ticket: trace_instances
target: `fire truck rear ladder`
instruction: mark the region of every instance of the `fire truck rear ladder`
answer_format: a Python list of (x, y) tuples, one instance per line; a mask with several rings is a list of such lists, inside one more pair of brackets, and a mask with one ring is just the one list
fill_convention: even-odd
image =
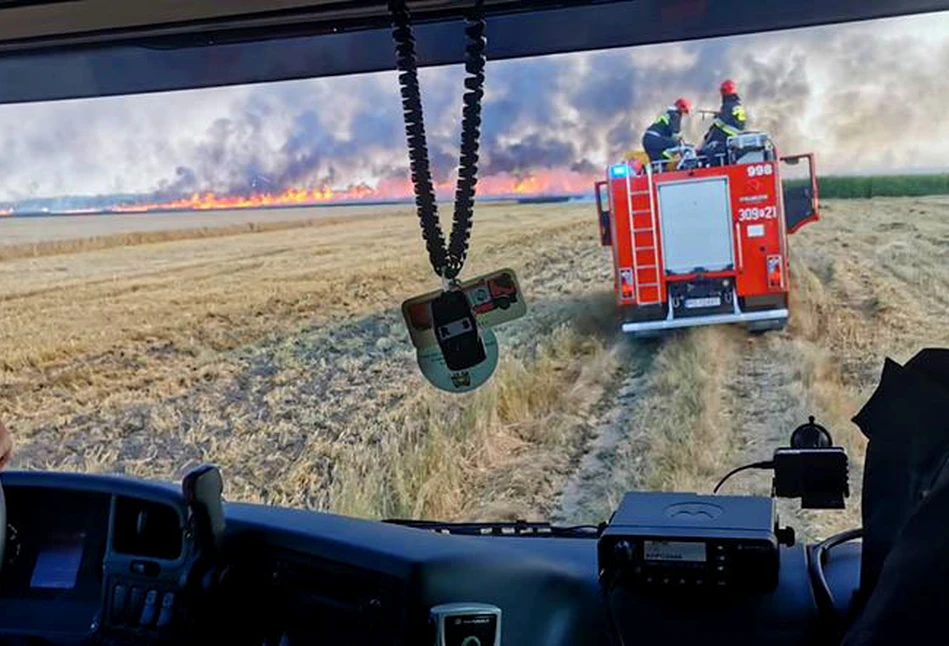
[[(626, 176), (628, 212), (630, 225), (635, 297), (637, 305), (651, 305), (661, 303), (661, 289), (659, 259), (656, 230), (657, 225), (653, 190), (654, 186), (651, 165), (646, 164), (647, 186), (646, 191), (632, 191), (628, 166)], [(640, 265), (637, 259), (639, 252), (653, 251), (653, 265)], [(633, 209), (634, 197), (648, 196), (649, 202), (649, 208)], [(651, 226), (635, 228), (635, 216), (649, 214)], [(642, 246), (637, 246), (637, 234), (648, 234), (650, 243)], [(643, 300), (643, 289), (655, 288), (655, 299), (649, 300)], [(642, 283), (640, 275), (641, 271), (647, 272), (651, 271), (653, 277), (651, 282)]]

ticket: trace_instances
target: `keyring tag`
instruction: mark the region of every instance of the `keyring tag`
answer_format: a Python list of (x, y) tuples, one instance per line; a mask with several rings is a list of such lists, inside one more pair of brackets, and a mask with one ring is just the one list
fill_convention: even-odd
[(417, 349), (417, 360), (422, 373), (435, 387), (448, 392), (462, 393), (474, 390), (490, 378), (498, 365), (498, 341), (491, 327), (523, 316), (528, 309), (513, 270), (504, 269), (456, 284), (446, 283), (446, 289), (433, 291), (407, 300), (402, 304), (402, 312), (413, 343)]
[(435, 345), (417, 350), (417, 361), (422, 373), (431, 384), (440, 389), (448, 392), (461, 393), (472, 391), (487, 381), (493, 375), (498, 363), (498, 341), (492, 329), (485, 329), (480, 331), (485, 357), (483, 361), (469, 368), (461, 370), (451, 370), (447, 365), (445, 359), (439, 346)]
[[(513, 269), (503, 269), (459, 283), (458, 288), (466, 295), (478, 327), (482, 329), (493, 327), (525, 315), (528, 309)], [(436, 290), (407, 300), (402, 305), (402, 311), (413, 345), (421, 350), (438, 344), (432, 325), (431, 303), (446, 292), (442, 290)]]

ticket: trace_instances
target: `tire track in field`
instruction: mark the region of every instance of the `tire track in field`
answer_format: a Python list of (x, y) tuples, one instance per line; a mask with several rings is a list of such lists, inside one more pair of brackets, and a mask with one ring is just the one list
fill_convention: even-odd
[(607, 390), (597, 406), (572, 465), (573, 470), (566, 480), (550, 515), (551, 522), (567, 524), (597, 523), (606, 520), (615, 504), (614, 483), (619, 478), (618, 470), (625, 466), (618, 458), (618, 451), (622, 443), (629, 441), (635, 415), (637, 401), (643, 391), (653, 353), (647, 344), (626, 343), (622, 338), (615, 350), (619, 355), (620, 367), (613, 376), (616, 386)]
[[(793, 367), (792, 338), (788, 333), (770, 333), (763, 335), (748, 337), (736, 355), (732, 372), (728, 381), (724, 416), (733, 431), (734, 449), (726, 464), (722, 465), (722, 477), (732, 469), (754, 462), (770, 460), (776, 448), (788, 445), (792, 431), (807, 420), (807, 414), (814, 414), (818, 422), (826, 422), (819, 411), (808, 411), (807, 398), (798, 373)], [(750, 470), (734, 475), (721, 487), (720, 494), (770, 495), (773, 472), (769, 470)], [(800, 513), (798, 501), (778, 500), (777, 507), (782, 526), (791, 524), (800, 536), (813, 538), (821, 532), (811, 519), (805, 519)]]

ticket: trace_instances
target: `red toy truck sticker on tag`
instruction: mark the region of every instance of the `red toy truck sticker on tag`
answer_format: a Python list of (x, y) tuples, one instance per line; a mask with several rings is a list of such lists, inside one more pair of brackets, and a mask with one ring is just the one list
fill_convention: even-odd
[[(460, 286), (467, 296), (479, 326), (483, 328), (492, 327), (523, 316), (527, 308), (515, 274), (512, 269), (504, 269), (460, 283)], [(432, 300), (440, 294), (441, 290), (437, 290), (405, 301), (402, 306), (402, 311), (414, 345), (418, 348), (424, 348), (436, 344), (432, 326), (430, 305)]]

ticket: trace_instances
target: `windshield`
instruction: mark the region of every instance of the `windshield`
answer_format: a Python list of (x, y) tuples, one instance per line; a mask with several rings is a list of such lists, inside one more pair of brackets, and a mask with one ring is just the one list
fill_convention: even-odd
[[(709, 491), (730, 468), (769, 457), (812, 414), (853, 459), (849, 512), (808, 516), (792, 510), (799, 532), (819, 536), (857, 523), (863, 438), (850, 419), (875, 389), (885, 356), (904, 361), (922, 348), (949, 343), (949, 185), (945, 107), (949, 14), (932, 15), (720, 39), (492, 63), (487, 72), (477, 209), (464, 279), (507, 266), (516, 270), (529, 307), (525, 317), (496, 328), (502, 358), (486, 386), (462, 396), (437, 391), (422, 378), (400, 309), (402, 301), (440, 286), (428, 262), (414, 211), (397, 82), (393, 73), (159, 94), (0, 107), (0, 299), (0, 414), (16, 441), (12, 468), (105, 472), (171, 480), (203, 461), (222, 466), (227, 498), (377, 517), (469, 519), (549, 519), (564, 523), (605, 521), (625, 490)], [(593, 184), (646, 145), (645, 134), (681, 95), (692, 103), (679, 131), (684, 142), (699, 145), (722, 112), (721, 80), (733, 79), (751, 130), (766, 133), (780, 154), (813, 153), (820, 182), (820, 219), (788, 237), (786, 291), (759, 306), (790, 310), (786, 328), (760, 332), (738, 325), (696, 325), (644, 340), (622, 332), (623, 309), (614, 246), (600, 244)], [(457, 162), (463, 69), (449, 66), (420, 72), (435, 184), (441, 199), (451, 199)], [(769, 493), (767, 475), (749, 473), (730, 481), (726, 491)], [(806, 163), (781, 168), (784, 180), (806, 185)], [(718, 308), (722, 296), (704, 294), (695, 307)]]

